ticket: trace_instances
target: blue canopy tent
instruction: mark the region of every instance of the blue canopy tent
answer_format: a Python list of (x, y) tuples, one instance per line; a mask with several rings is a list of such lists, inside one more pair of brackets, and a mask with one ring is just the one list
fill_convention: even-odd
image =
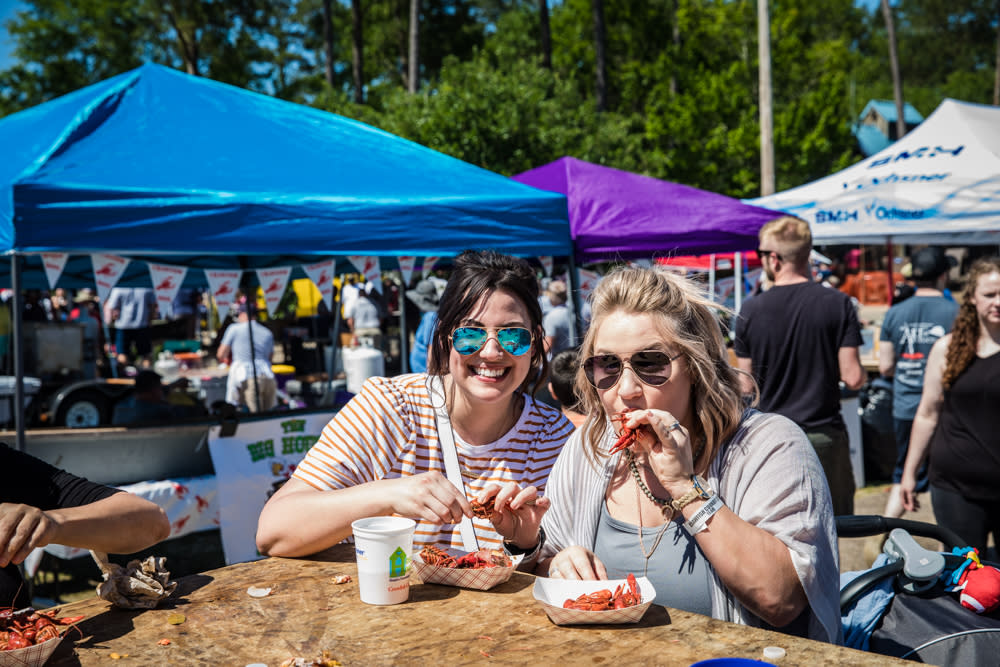
[[(532, 188), (351, 119), (149, 64), (0, 120), (0, 250), (13, 257), (9, 282), (16, 294), (23, 285), (18, 267), (24, 254), (45, 252), (110, 253), (143, 260), (225, 269), (279, 266), (331, 256), (378, 255), (452, 256), (467, 248), (490, 248), (513, 254), (567, 256), (572, 253), (565, 196)], [(84, 276), (74, 263), (89, 258), (72, 259), (66, 275)]]

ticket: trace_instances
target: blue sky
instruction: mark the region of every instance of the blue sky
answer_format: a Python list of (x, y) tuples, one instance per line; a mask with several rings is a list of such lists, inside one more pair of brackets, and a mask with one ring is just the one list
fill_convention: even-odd
[[(18, 0), (0, 0), (0, 71), (10, 66), (12, 59), (13, 44), (10, 40), (5, 25), (6, 21), (13, 18), (16, 11), (25, 8), (24, 3)], [(870, 8), (878, 6), (880, 0), (855, 0), (857, 5)]]

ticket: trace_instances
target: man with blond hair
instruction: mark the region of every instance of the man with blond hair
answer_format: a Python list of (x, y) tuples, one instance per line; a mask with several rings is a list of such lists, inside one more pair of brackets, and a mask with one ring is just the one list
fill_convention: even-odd
[(767, 277), (774, 283), (769, 290), (745, 302), (736, 325), (735, 351), (738, 367), (747, 373), (742, 377), (744, 393), (752, 393), (755, 379), (760, 391), (760, 407), (763, 411), (779, 413), (791, 419), (805, 431), (823, 466), (830, 487), (835, 515), (852, 515), (855, 484), (850, 461), (848, 434), (840, 412), (840, 381), (852, 390), (860, 388), (866, 379), (858, 351), (862, 340), (857, 312), (847, 295), (813, 281), (809, 264), (812, 237), (807, 222), (791, 216), (785, 216), (768, 223), (760, 229), (758, 254)]

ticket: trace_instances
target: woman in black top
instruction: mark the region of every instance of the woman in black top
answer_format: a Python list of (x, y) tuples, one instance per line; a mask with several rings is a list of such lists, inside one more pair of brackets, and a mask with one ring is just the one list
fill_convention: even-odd
[(935, 342), (928, 358), (921, 400), (915, 417), (901, 483), (904, 506), (909, 511), (917, 510), (916, 473), (929, 450), (929, 481), (935, 518), (940, 524), (948, 526), (984, 556), (989, 532), (1000, 543), (1000, 442), (1000, 316), (1000, 258), (978, 260), (972, 267), (952, 332)]
[(168, 538), (170, 525), (164, 511), (156, 504), (120, 490), (91, 482), (54, 467), (45, 462), (0, 443), (0, 608), (22, 608), (31, 603), (18, 566), (33, 549), (51, 544), (59, 544), (110, 553), (133, 553)]

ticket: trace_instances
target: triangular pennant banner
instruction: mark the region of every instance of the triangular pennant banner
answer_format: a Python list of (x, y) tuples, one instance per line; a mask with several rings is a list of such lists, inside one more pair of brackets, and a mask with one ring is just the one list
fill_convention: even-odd
[(429, 277), (434, 265), (440, 257), (434, 256), (428, 256), (423, 258), (422, 263), (421, 269), (423, 277)]
[(98, 296), (102, 304), (107, 303), (107, 297), (111, 290), (117, 283), (127, 266), (130, 260), (116, 255), (98, 254), (92, 254), (91, 257)]
[(69, 256), (68, 253), (42, 253), (41, 257), (50, 288), (54, 290), (57, 283), (64, 269)]
[(220, 320), (225, 318), (234, 302), (235, 295), (238, 290), (242, 276), (242, 270), (224, 270), (206, 269), (205, 273), (212, 296), (215, 301)]
[(325, 261), (309, 265), (301, 266), (309, 278), (317, 287), (320, 292), (323, 302), (332, 313), (332, 303), (334, 287), (333, 280), (335, 262), (334, 258)]
[(586, 300), (601, 279), (602, 276), (596, 272), (581, 268), (577, 268), (579, 291), (582, 300)]
[(157, 301), (158, 310), (161, 316), (174, 316), (173, 304), (189, 267), (150, 263), (148, 265)]
[(553, 268), (553, 256), (539, 256), (539, 259), (545, 272), (545, 276), (551, 277)]
[(269, 316), (273, 317), (281, 299), (285, 292), (289, 279), (292, 267), (277, 267), (266, 269), (259, 269), (256, 271), (265, 299)]
[(382, 292), (381, 271), (378, 256), (349, 256), (348, 258), (364, 277), (366, 281), (373, 284), (376, 290)]
[(404, 287), (409, 287), (412, 276), (416, 258), (413, 256), (400, 256), (397, 258), (399, 265)]

